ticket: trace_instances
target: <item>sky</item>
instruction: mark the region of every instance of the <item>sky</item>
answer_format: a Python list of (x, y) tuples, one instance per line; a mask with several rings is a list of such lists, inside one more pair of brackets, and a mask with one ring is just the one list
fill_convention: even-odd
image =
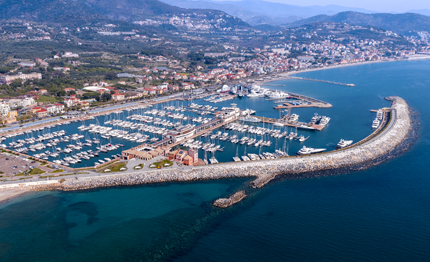
[(317, 5), (337, 5), (351, 7), (356, 7), (363, 8), (374, 11), (391, 12), (404, 12), (409, 10), (426, 9), (430, 9), (430, 0), (346, 0), (303, 0), (299, 1), (295, 0), (266, 0), (266, 1), (283, 3), (287, 4), (304, 6)]

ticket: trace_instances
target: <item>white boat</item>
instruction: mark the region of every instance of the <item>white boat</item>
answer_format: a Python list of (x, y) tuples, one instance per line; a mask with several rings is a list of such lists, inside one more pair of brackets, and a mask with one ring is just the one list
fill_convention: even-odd
[(372, 124), (372, 128), (374, 128), (375, 129), (379, 127), (380, 123), (380, 122), (378, 118), (375, 118)]
[(297, 153), (297, 155), (304, 155), (317, 153), (322, 152), (326, 150), (325, 148), (315, 149), (316, 148), (311, 148), (304, 146), (303, 145), (302, 149), (300, 149)]
[(353, 142), (353, 140), (347, 140), (341, 139), (339, 143), (338, 143), (336, 147), (337, 149), (344, 148), (352, 144)]

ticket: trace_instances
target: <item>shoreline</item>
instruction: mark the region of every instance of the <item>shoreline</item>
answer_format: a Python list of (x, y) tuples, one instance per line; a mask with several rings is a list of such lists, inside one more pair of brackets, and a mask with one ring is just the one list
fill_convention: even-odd
[(32, 192), (32, 190), (28, 188), (13, 188), (11, 189), (0, 189), (0, 208), (5, 204), (13, 200), (31, 192)]
[(408, 57), (408, 59), (391, 60), (383, 61), (371, 61), (361, 62), (332, 66), (316, 68), (308, 68), (303, 70), (284, 72), (278, 74), (274, 77), (275, 79), (266, 80), (260, 81), (255, 81), (255, 83), (261, 86), (277, 81), (280, 81), (289, 79), (289, 77), (297, 74), (310, 72), (326, 70), (341, 68), (355, 66), (372, 64), (381, 63), (402, 62), (403, 61), (412, 61), (425, 60), (430, 59), (430, 55), (413, 55), (415, 56)]

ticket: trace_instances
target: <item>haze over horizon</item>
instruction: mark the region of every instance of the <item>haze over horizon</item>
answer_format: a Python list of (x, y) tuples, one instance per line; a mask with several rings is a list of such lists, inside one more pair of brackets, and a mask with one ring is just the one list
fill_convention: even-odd
[[(336, 5), (354, 8), (362, 8), (374, 11), (383, 12), (393, 12), (400, 13), (407, 12), (411, 10), (430, 9), (430, 1), (418, 0), (411, 0), (406, 2), (401, 0), (393, 0), (388, 3), (386, 1), (376, 0), (366, 0), (345, 2), (344, 0), (303, 0), (299, 2), (292, 0), (263, 0), (269, 2), (280, 3), (299, 6), (310, 6), (317, 5), (319, 6)], [(247, 0), (227, 0), (230, 1), (249, 1)], [(213, 0), (216, 1), (227, 1), (225, 0)]]

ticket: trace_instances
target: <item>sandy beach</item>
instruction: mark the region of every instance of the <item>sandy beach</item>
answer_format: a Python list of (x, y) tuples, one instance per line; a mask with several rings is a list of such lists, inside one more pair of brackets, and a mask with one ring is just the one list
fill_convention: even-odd
[(14, 188), (12, 189), (1, 189), (0, 192), (0, 205), (5, 203), (3, 202), (5, 202), (9, 201), (14, 198), (22, 195), (29, 192), (31, 190), (27, 189)]

